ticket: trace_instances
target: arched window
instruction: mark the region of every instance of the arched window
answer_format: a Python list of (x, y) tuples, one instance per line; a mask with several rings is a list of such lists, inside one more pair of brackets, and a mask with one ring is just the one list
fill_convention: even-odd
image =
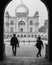
[(23, 36), (26, 37), (26, 35)]
[(10, 32), (13, 32), (13, 27), (11, 27), (10, 30)]
[(27, 36), (30, 37), (30, 35)]
[(33, 35), (30, 36), (33, 37)]
[(33, 21), (31, 19), (30, 24), (31, 25), (33, 25)]
[(23, 32), (23, 28), (22, 29), (21, 27), (20, 32)]
[(17, 36), (20, 37), (20, 35)]
[(25, 25), (25, 22), (24, 21), (20, 21), (19, 24), (20, 25)]
[(12, 37), (12, 35), (9, 36)]
[(14, 21), (12, 19), (11, 21), (11, 25), (14, 25)]
[(30, 27), (30, 32), (32, 32), (32, 27)]
[(20, 36), (23, 37), (23, 35)]

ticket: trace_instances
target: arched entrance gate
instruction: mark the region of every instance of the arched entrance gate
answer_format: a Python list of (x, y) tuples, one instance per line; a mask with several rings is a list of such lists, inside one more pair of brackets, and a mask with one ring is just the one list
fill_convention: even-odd
[[(14, 33), (14, 31), (12, 33), (9, 32), (10, 33), (4, 32), (4, 34), (8, 34), (6, 36), (8, 36), (9, 37), (10, 35), (8, 35)], [(4, 20), (8, 21), (9, 19), (4, 19)], [(9, 29), (10, 30), (9, 28), (4, 30), (8, 30)], [(8, 26), (9, 26), (9, 23), (7, 23)], [(10, 27), (14, 27), (14, 26), (10, 26)], [(8, 18), (11, 17), (9, 16)], [(8, 13), (6, 13), (8, 15)], [(14, 30), (16, 29), (14, 28)], [(4, 25), (5, 26), (6, 24)], [(4, 12), (5, 13), (5, 12)], [(7, 17), (7, 16), (6, 16)], [(47, 21), (47, 20), (46, 20)], [(4, 22), (5, 23), (5, 22)], [(13, 24), (12, 25), (13, 25)]]

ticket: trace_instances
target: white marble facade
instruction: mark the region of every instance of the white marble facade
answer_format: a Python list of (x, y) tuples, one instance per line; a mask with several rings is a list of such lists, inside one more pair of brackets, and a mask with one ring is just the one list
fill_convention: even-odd
[(37, 10), (33, 16), (28, 16), (29, 12), (29, 9), (26, 7), (27, 6), (22, 3), (18, 5), (15, 10), (15, 16), (10, 16), (8, 11), (7, 10), (4, 14), (4, 32), (6, 33), (10, 33), (8, 32), (13, 33), (38, 33), (39, 27), (39, 12)]

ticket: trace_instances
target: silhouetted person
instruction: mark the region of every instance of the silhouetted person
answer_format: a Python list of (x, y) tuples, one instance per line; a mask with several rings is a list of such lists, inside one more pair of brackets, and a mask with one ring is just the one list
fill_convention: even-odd
[(17, 43), (19, 48), (19, 43), (17, 38), (15, 34), (13, 34), (13, 37), (11, 39), (11, 44), (10, 44), (12, 47), (13, 55), (17, 56), (16, 55), (16, 49)]
[(40, 36), (39, 36), (36, 42), (37, 42), (36, 45), (37, 49), (38, 47), (38, 52), (36, 56), (38, 57), (38, 55), (41, 56), (41, 50), (43, 46), (44, 48), (43, 43)]

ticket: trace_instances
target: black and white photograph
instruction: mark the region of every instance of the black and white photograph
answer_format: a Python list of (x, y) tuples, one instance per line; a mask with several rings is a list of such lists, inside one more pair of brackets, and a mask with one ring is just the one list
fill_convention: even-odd
[(3, 22), (4, 27), (3, 32), (4, 30), (3, 34), (4, 34), (3, 38), (4, 42), (3, 46), (4, 48), (4, 56), (5, 60), (3, 62), (4, 64), (9, 65), (13, 64), (14, 65), (48, 65), (49, 63), (47, 59), (49, 54), (48, 49), (48, 34), (49, 24), (48, 26), (49, 20), (49, 15), (48, 17), (49, 13), (48, 8), (46, 6), (41, 0), (13, 0), (9, 2), (6, 6), (4, 12), (4, 24)]

